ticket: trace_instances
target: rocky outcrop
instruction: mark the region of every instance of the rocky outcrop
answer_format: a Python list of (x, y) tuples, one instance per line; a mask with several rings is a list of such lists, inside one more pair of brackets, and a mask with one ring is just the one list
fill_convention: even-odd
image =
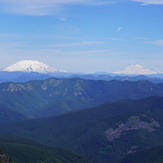
[(4, 154), (0, 154), (0, 163), (12, 163), (12, 161)]

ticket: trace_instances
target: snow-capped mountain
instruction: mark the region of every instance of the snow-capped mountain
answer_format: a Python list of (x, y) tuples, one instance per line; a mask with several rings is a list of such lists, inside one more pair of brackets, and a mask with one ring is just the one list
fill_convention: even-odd
[(65, 71), (55, 69), (43, 63), (38, 61), (28, 60), (23, 60), (21, 61), (20, 61), (2, 70), (2, 71), (13, 72), (31, 72), (46, 73), (65, 72)]
[(157, 72), (147, 69), (143, 68), (144, 67), (138, 64), (135, 65), (132, 65), (125, 68), (121, 71), (117, 72), (114, 72), (114, 74), (121, 74), (136, 75), (144, 75), (157, 74)]

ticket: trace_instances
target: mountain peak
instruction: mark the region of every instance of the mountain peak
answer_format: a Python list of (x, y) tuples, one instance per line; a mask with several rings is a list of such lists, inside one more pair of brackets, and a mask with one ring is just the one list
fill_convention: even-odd
[(46, 73), (62, 72), (63, 72), (65, 71), (58, 70), (51, 67), (47, 65), (42, 62), (30, 60), (24, 60), (20, 61), (12, 65), (11, 65), (1, 71), (16, 72), (16, 71), (23, 72), (31, 72)]
[(144, 67), (138, 64), (134, 64), (136, 65), (131, 65), (125, 68), (121, 71), (117, 72), (113, 72), (116, 74), (122, 74), (137, 75), (146, 75), (153, 74), (157, 74), (157, 72), (147, 69), (143, 68)]

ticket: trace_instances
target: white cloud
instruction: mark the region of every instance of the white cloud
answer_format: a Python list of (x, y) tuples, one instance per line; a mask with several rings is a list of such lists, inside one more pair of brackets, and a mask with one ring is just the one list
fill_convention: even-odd
[(21, 37), (19, 35), (13, 34), (4, 33), (0, 33), (0, 38), (5, 37), (3, 38), (9, 37), (13, 37), (14, 38)]
[(135, 37), (132, 39), (141, 40), (149, 40), (149, 38), (143, 37)]
[[(94, 6), (101, 5), (105, 5), (119, 2), (126, 1), (124, 0), (0, 0), (0, 11), (2, 12), (6, 12), (18, 14), (31, 15), (39, 16), (48, 15), (56, 15), (63, 11), (66, 4), (67, 5), (90, 5)], [(147, 5), (154, 4), (156, 5), (163, 4), (163, 0), (127, 0), (141, 3), (141, 5)]]
[(63, 17), (59, 17), (58, 20), (65, 22), (67, 19)]
[(1, 43), (0, 41), (0, 49), (10, 49), (21, 48), (25, 47), (25, 44), (21, 42), (13, 42)]
[(84, 41), (86, 42), (81, 42), (67, 43), (63, 44), (65, 43), (61, 44), (48, 45), (50, 46), (48, 47), (70, 47), (83, 46), (91, 45), (98, 44), (102, 44), (106, 42), (98, 41)]
[(122, 29), (122, 27), (119, 27), (117, 30), (117, 32), (120, 32)]
[[(89, 50), (91, 51), (81, 51), (69, 52), (69, 54), (78, 55), (91, 54), (108, 54), (112, 53), (111, 50), (91, 50), (93, 51)], [(68, 53), (67, 52), (67, 54), (68, 54)]]
[(100, 44), (104, 44), (107, 42), (101, 41), (89, 41), (77, 42), (63, 43), (59, 44), (55, 44), (39, 45), (35, 45), (29, 42), (20, 42), (16, 41), (18, 42), (3, 42), (5, 43), (0, 42), (0, 49), (3, 50), (1, 49), (8, 50), (15, 49), (19, 50), (23, 49), (28, 51), (28, 49), (42, 49), (40, 50), (46, 49), (50, 49), (48, 50), (59, 48), (59, 49), (62, 48), (77, 47), (83, 46), (96, 45)]
[(149, 44), (158, 45), (163, 46), (163, 40), (158, 40), (151, 42), (146, 42)]
[(140, 2), (142, 6), (143, 5), (159, 5), (163, 4), (163, 0), (130, 0), (136, 2)]
[(104, 5), (112, 3), (116, 3), (114, 2), (119, 0), (112, 1), (114, 0), (0, 0), (1, 11), (2, 10), (8, 12), (19, 14), (30, 15), (35, 15), (37, 16), (46, 15), (56, 14), (63, 10), (64, 5)]

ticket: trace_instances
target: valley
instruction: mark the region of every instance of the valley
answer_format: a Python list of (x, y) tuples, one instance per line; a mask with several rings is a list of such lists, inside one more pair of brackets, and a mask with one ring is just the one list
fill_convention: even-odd
[[(33, 120), (27, 121), (1, 125), (0, 130), (0, 134), (20, 136), (35, 140), (47, 145), (54, 146), (59, 146), (63, 148), (67, 148), (76, 151), (85, 155), (91, 160), (98, 162), (102, 159), (104, 163), (111, 159), (111, 162), (116, 162), (125, 156), (126, 156), (129, 151), (133, 152), (157, 146), (162, 144), (162, 125), (163, 121), (162, 116), (163, 112), (162, 111), (162, 97), (151, 97), (146, 99), (140, 100), (135, 100), (115, 102), (110, 104), (104, 105), (98, 107), (71, 112), (65, 114), (47, 118)], [(119, 132), (118, 136), (112, 136), (114, 132)], [(128, 146), (123, 146), (126, 141), (128, 142)], [(129, 127), (125, 127), (121, 124), (125, 124)], [(111, 155), (105, 154), (109, 152)], [(123, 153), (125, 149), (126, 153)], [(117, 160), (113, 159), (117, 157)], [(151, 142), (150, 144), (147, 142)]]
[[(19, 147), (19, 140), (23, 143), (27, 141), (25, 139), (21, 141), (21, 136), (32, 141), (48, 146), (61, 148), (76, 152), (84, 156), (83, 160), (87, 158), (87, 162), (91, 161), (95, 163), (104, 162), (119, 163), (124, 160), (128, 159), (128, 155), (149, 149), (154, 149), (162, 145), (163, 145), (163, 87), (163, 83), (153, 83), (145, 79), (136, 81), (125, 81), (113, 80), (109, 81), (103, 80), (97, 80), (77, 78), (51, 78), (44, 80), (37, 80), (26, 82), (9, 82), (0, 84), (0, 111), (1, 121), (0, 132), (1, 136), (8, 134), (9, 138), (6, 143), (12, 146), (12, 142), (16, 140), (15, 144), (18, 148), (28, 148), (24, 146)], [(15, 154), (5, 148), (2, 140), (2, 147), (0, 144), (0, 148), (12, 158), (15, 159)], [(41, 158), (39, 151), (34, 155), (39, 156), (34, 160)], [(38, 148), (35, 144), (32, 148)], [(13, 137), (10, 142), (10, 136)], [(52, 156), (45, 156), (50, 158)], [(74, 157), (78, 157), (76, 154)]]

